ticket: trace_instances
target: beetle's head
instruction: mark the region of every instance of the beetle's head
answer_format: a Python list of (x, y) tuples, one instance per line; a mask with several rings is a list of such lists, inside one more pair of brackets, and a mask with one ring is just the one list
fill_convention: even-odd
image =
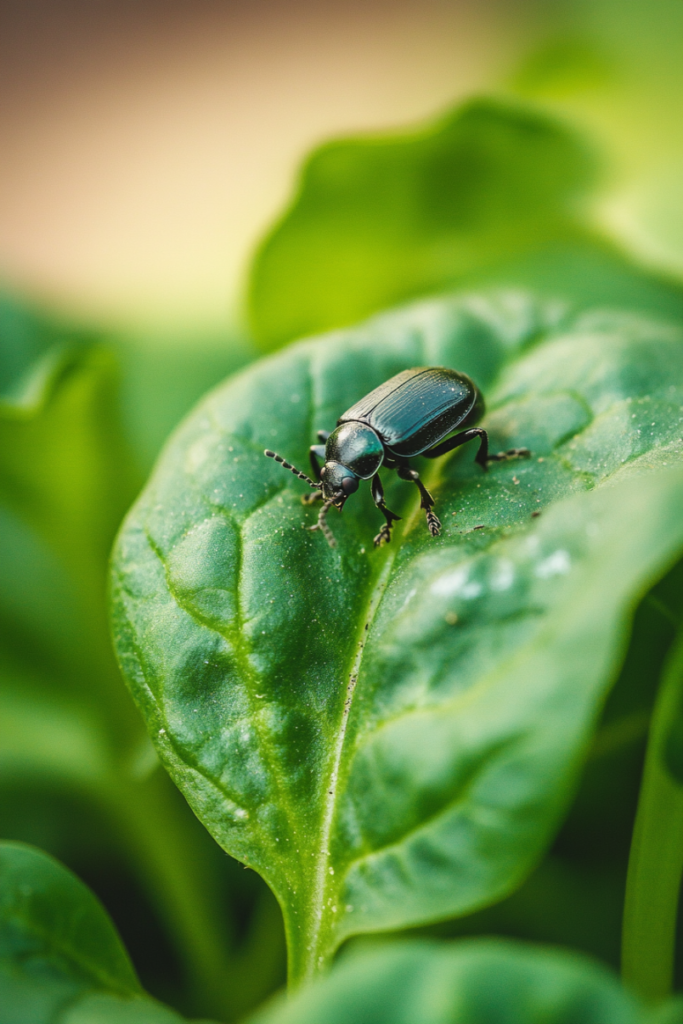
[(327, 461), (320, 472), (324, 500), (331, 500), (332, 504), (341, 511), (348, 496), (357, 490), (359, 486), (358, 477), (347, 467), (338, 462)]

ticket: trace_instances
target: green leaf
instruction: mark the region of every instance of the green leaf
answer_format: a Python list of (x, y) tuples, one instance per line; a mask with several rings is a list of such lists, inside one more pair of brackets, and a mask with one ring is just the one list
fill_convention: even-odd
[[(574, 316), (561, 304), (543, 304), (524, 293), (484, 293), (419, 304), (328, 337), (299, 344), (239, 375), (209, 395), (178, 431), (122, 530), (114, 555), (114, 632), (120, 663), (163, 761), (203, 822), (225, 849), (263, 874), (283, 906), (294, 979), (315, 971), (348, 935), (462, 915), (499, 899), (518, 885), (536, 863), (565, 809), (589, 736), (623, 648), (633, 602), (683, 548), (682, 471), (683, 340), (677, 328), (632, 314), (601, 312)], [(316, 512), (301, 506), (302, 485), (262, 454), (266, 444), (303, 467), (316, 428), (328, 428), (357, 398), (405, 367), (428, 364), (461, 367), (485, 389), (490, 411), (485, 421), (495, 449), (529, 445), (533, 460), (496, 464), (483, 476), (470, 449), (426, 465), (424, 476), (445, 527), (439, 540), (430, 539), (413, 488), (385, 474), (388, 504), (405, 517), (390, 546), (373, 551), (372, 539), (381, 521), (365, 486), (333, 522), (338, 548), (306, 530)]]
[(100, 575), (112, 537), (135, 487), (128, 453), (120, 427), (117, 406), (117, 369), (112, 356), (103, 348), (55, 346), (29, 368), (0, 402), (0, 498), (49, 542), (62, 557), (75, 576), (91, 586)]
[(93, 639), (84, 645), (83, 628), (83, 605), (74, 581), (70, 578), (68, 568), (39, 536), (5, 507), (0, 507), (0, 664), (8, 659), (42, 675), (59, 674), (59, 668), (67, 666), (62, 673), (65, 689), (72, 689), (84, 660), (90, 661), (86, 670), (88, 691), (92, 689), (92, 656), (88, 657), (93, 647)]
[[(114, 533), (134, 492), (135, 474), (120, 424), (118, 367), (109, 350), (91, 347), (80, 333), (57, 326), (20, 303), (6, 301), (0, 293), (0, 783), (4, 836), (35, 840), (67, 858), (77, 853), (78, 863), (90, 862), (101, 874), (100, 851), (107, 845), (108, 862), (146, 895), (178, 958), (186, 997), (205, 1013), (236, 1015), (242, 997), (224, 968), (231, 951), (225, 919), (234, 909), (216, 900), (216, 885), (223, 868), (220, 855), (158, 768), (159, 761), (121, 679), (111, 648), (106, 601), (107, 564)], [(150, 395), (131, 388), (127, 400), (146, 406), (146, 414), (160, 413), (158, 401), (150, 413)], [(280, 932), (269, 945), (279, 978)], [(254, 1005), (259, 995), (258, 980), (247, 988)], [(194, 395), (200, 391), (195, 366)], [(273, 986), (272, 967), (264, 984)], [(149, 913), (145, 905), (135, 913)]]
[(652, 1019), (620, 986), (612, 974), (583, 956), (519, 943), (477, 940), (452, 943), (420, 941), (401, 942), (345, 956), (329, 976), (286, 1001), (280, 1000), (250, 1019), (250, 1024), (386, 1024), (538, 1024), (641, 1024)]
[(581, 143), (562, 124), (534, 110), (488, 99), (473, 100), (426, 128), (415, 132), (332, 142), (315, 151), (304, 168), (294, 204), (261, 245), (252, 268), (248, 301), (253, 334), (264, 349), (274, 348), (300, 335), (344, 325), (405, 299), (441, 289), (511, 257), (566, 240), (589, 237), (581, 207), (595, 179), (593, 160)]
[(53, 317), (48, 317), (18, 298), (0, 289), (0, 396), (13, 389), (24, 374), (29, 371), (30, 366), (54, 346), (69, 340), (83, 345), (92, 342), (93, 338), (73, 325), (58, 324)]
[[(139, 729), (127, 696), (121, 692), (120, 679), (108, 642), (106, 607), (107, 553), (135, 483), (117, 411), (118, 372), (112, 356), (104, 349), (62, 344), (49, 348), (6, 388), (0, 400), (0, 567), (0, 676), (5, 742), (0, 767), (2, 781), (40, 775), (64, 782), (84, 782), (90, 790), (104, 786), (104, 765), (113, 766), (114, 750), (140, 741)], [(0, 327), (6, 326), (0, 305)]]
[(629, 860), (623, 918), (622, 951), (622, 977), (632, 990), (648, 1001), (661, 1000), (673, 991), (677, 906), (683, 872), (683, 790), (679, 781), (671, 777), (666, 762), (667, 735), (678, 714), (683, 694), (683, 631), (679, 631), (660, 682), (651, 722)]
[[(148, 998), (124, 998), (106, 993), (87, 994), (60, 1017), (58, 1024), (183, 1024), (185, 1019), (167, 1007)], [(198, 1021), (194, 1024), (211, 1024), (208, 1021), (204, 1022)]]
[(5, 994), (1, 1002), (0, 1020), (49, 1021), (64, 1006), (81, 993), (91, 990), (110, 991), (123, 996), (138, 995), (141, 990), (130, 961), (108, 916), (91, 892), (63, 866), (38, 850), (21, 844), (1, 843), (0, 848), (0, 975)]
[(126, 952), (108, 915), (89, 889), (62, 865), (37, 849), (22, 844), (2, 842), (0, 846), (0, 1024), (180, 1024), (182, 1018), (143, 994)]

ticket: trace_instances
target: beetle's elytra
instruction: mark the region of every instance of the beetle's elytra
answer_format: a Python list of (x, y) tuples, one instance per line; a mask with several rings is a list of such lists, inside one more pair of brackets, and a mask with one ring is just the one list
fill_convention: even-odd
[(316, 493), (305, 500), (323, 502), (314, 530), (319, 528), (331, 546), (335, 546), (335, 539), (326, 521), (326, 514), (332, 506), (341, 511), (349, 495), (358, 489), (359, 481), (370, 479), (373, 499), (386, 521), (374, 540), (376, 547), (390, 540), (393, 522), (401, 518), (387, 508), (378, 471), (382, 466), (396, 470), (401, 479), (414, 482), (420, 491), (420, 506), (425, 510), (429, 531), (433, 537), (439, 536), (441, 523), (433, 511), (434, 500), (408, 461), (412, 457), (436, 458), (475, 438), (481, 439), (475, 459), (485, 471), (489, 462), (529, 456), (529, 449), (522, 448), (496, 454), (488, 454), (488, 435), (484, 429), (474, 426), (484, 414), (484, 402), (480, 391), (466, 374), (444, 367), (421, 367), (403, 371), (373, 390), (343, 414), (332, 432), (318, 431), (319, 444), (310, 447), (310, 459), (315, 481), (270, 450), (265, 450), (265, 456), (274, 459), (310, 485)]

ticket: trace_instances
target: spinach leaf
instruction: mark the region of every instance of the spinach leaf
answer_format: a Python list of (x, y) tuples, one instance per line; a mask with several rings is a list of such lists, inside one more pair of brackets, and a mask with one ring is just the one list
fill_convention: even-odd
[(585, 147), (561, 122), (528, 108), (490, 99), (472, 100), (423, 130), (404, 134), (334, 141), (316, 150), (303, 169), (298, 193), (290, 209), (262, 243), (251, 270), (249, 305), (253, 336), (268, 350), (301, 335), (347, 324), (400, 301), (442, 289), (498, 263), (547, 246), (591, 237), (583, 207), (596, 177), (594, 160)]
[[(224, 848), (266, 877), (283, 907), (294, 980), (322, 968), (346, 936), (460, 915), (499, 899), (519, 884), (536, 863), (566, 808), (590, 734), (623, 651), (629, 617), (636, 600), (682, 549), (683, 345), (679, 329), (632, 313), (601, 311), (580, 314), (516, 291), (450, 297), (387, 314), (349, 331), (302, 343), (249, 369), (210, 394), (177, 432), (121, 532), (114, 556), (113, 595), (114, 633), (120, 662), (161, 758), (205, 825)], [(483, 386), (491, 409), (486, 420), (494, 449), (529, 446), (533, 460), (497, 464), (484, 476), (467, 450), (431, 464), (424, 474), (445, 528), (439, 540), (430, 539), (412, 487), (386, 476), (388, 504), (405, 517), (390, 546), (372, 550), (379, 519), (365, 487), (334, 523), (336, 550), (305, 529), (316, 517), (300, 503), (302, 485), (262, 454), (270, 446), (303, 467), (316, 428), (328, 428), (359, 397), (406, 366), (458, 366)]]
[[(119, 425), (117, 402), (117, 372), (114, 360), (105, 348), (58, 345), (50, 349), (22, 375), (0, 401), (0, 498), (48, 541), (59, 552), (73, 574), (94, 588), (101, 586), (99, 573), (115, 530), (135, 487), (130, 458)], [(91, 578), (94, 571), (98, 573), (97, 581)]]
[[(75, 1004), (59, 1019), (58, 1024), (184, 1024), (185, 1019), (166, 1006), (147, 998), (126, 998), (107, 993), (91, 993), (86, 995)], [(210, 1024), (205, 1021), (198, 1021), (194, 1024)]]
[[(107, 797), (118, 767), (113, 748), (138, 745), (142, 739), (127, 700), (121, 693), (118, 673), (106, 640), (106, 555), (126, 505), (134, 492), (135, 476), (118, 416), (117, 369), (111, 354), (103, 348), (61, 343), (50, 346), (7, 385), (0, 401), (0, 521), (2, 525), (0, 589), (0, 703), (2, 710), (3, 755), (0, 761), (0, 782), (20, 778), (70, 784)], [(37, 348), (42, 337), (34, 338), (23, 325)]]
[(497, 283), (527, 287), (550, 296), (560, 294), (583, 306), (605, 303), (680, 316), (683, 311), (681, 291), (670, 282), (635, 268), (595, 226), (588, 201), (596, 181), (596, 160), (568, 125), (531, 107), (477, 98), (416, 133), (338, 140), (316, 149), (304, 167), (294, 201), (262, 243), (252, 264), (249, 289), (249, 310), (253, 334), (262, 349), (270, 350), (302, 335), (348, 324), (397, 302), (449, 287)]
[(32, 1024), (182, 1024), (178, 1015), (145, 996), (113, 924), (95, 897), (74, 875), (52, 858), (34, 848), (19, 843), (0, 843), (0, 1024), (15, 1024), (26, 1021)]
[[(329, 976), (288, 1000), (276, 1002), (250, 1019), (250, 1024), (383, 1024), (498, 1024), (625, 1024), (643, 1024), (654, 1019), (619, 984), (609, 972), (582, 956), (502, 940), (473, 940), (454, 943), (405, 941), (345, 956)], [(666, 1007), (672, 1024), (681, 1020), (681, 1007), (673, 1002)]]
[(111, 991), (124, 996), (139, 995), (141, 990), (132, 966), (113, 926), (99, 902), (78, 879), (47, 855), (23, 844), (1, 843), (0, 848), (0, 927), (2, 934), (2, 974), (5, 993), (2, 1004), (7, 1019), (12, 1019), (11, 1005), (23, 1011), (23, 1019), (30, 1019), (29, 1006), (33, 1007), (34, 1019), (48, 1019), (65, 1003), (81, 992), (93, 989)]
[(78, 347), (90, 345), (96, 340), (92, 334), (72, 324), (58, 323), (53, 316), (47, 316), (45, 312), (28, 305), (16, 296), (9, 293), (0, 286), (0, 395), (4, 396), (12, 391), (34, 363), (53, 347), (68, 344)]

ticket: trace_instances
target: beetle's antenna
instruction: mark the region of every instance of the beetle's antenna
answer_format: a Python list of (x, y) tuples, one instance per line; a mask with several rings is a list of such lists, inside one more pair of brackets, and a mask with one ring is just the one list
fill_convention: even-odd
[(312, 531), (319, 530), (322, 532), (330, 547), (336, 547), (336, 541), (332, 532), (326, 522), (326, 515), (329, 509), (334, 503), (344, 493), (340, 491), (335, 493), (332, 498), (328, 498), (323, 504), (319, 511), (317, 523), (308, 529)]
[(284, 468), (292, 472), (294, 475), (308, 483), (314, 489), (319, 490), (323, 487), (321, 484), (313, 481), (310, 477), (303, 473), (276, 453), (267, 449), (263, 451), (265, 456), (273, 459), (277, 462), (283, 465)]

